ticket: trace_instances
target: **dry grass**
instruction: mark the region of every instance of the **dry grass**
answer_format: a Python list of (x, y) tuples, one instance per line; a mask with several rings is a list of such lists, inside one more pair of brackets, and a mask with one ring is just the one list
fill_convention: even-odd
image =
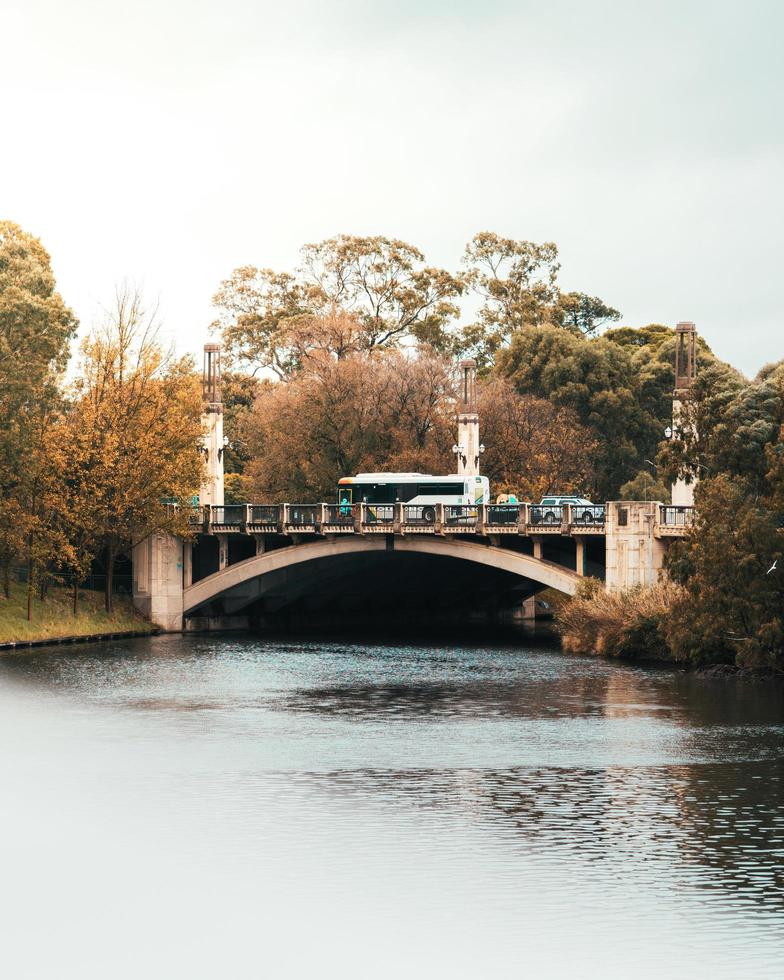
[(45, 601), (34, 598), (32, 621), (27, 622), (27, 586), (13, 582), (10, 600), (0, 593), (0, 642), (51, 639), (69, 636), (85, 636), (98, 633), (129, 631), (153, 631), (154, 627), (133, 609), (129, 598), (114, 596), (115, 609), (111, 616), (107, 615), (103, 607), (104, 598), (102, 593), (86, 591), (80, 592), (79, 609), (75, 618), (72, 611), (72, 592), (58, 588), (50, 589)]
[(556, 611), (556, 622), (562, 638), (563, 649), (568, 652), (624, 659), (653, 660), (671, 660), (675, 659), (665, 637), (664, 626), (671, 606), (678, 593), (678, 587), (670, 583), (663, 583), (651, 588), (640, 587), (620, 592), (607, 593), (599, 580), (585, 580), (575, 597)]

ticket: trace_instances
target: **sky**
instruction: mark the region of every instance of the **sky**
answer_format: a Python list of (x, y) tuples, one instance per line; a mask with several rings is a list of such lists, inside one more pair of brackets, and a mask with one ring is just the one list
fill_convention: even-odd
[(1, 0), (0, 5), (0, 214), (41, 238), (51, 255), (59, 289), (87, 331), (122, 280), (134, 280), (159, 307), (164, 332), (181, 350), (198, 352), (208, 337), (213, 292), (238, 264), (293, 270), (301, 245), (338, 234), (381, 234), (410, 241), (435, 265), (456, 270), (466, 243), (480, 229), (534, 241), (555, 241), (560, 249), (562, 287), (597, 295), (621, 311), (626, 325), (693, 320), (716, 353), (752, 376), (764, 363), (784, 357), (780, 288), (784, 230), (784, 61), (780, 54), (784, 6), (775, 0), (663, 2), (374, 0), (219, 0)]

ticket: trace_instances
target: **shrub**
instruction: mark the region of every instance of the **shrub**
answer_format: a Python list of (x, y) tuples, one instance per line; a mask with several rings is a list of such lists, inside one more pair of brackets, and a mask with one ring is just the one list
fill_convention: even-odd
[(596, 655), (629, 660), (675, 660), (665, 636), (665, 626), (669, 610), (679, 591), (678, 586), (665, 582), (651, 588), (638, 587), (624, 591), (608, 593), (598, 579), (587, 579), (580, 584), (576, 596), (556, 612), (556, 624), (562, 638), (562, 646), (566, 652)]

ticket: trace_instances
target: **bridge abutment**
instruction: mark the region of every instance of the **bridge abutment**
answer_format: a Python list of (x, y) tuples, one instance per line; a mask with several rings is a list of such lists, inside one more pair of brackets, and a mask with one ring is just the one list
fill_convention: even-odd
[(133, 566), (132, 595), (134, 607), (152, 622), (167, 631), (178, 632), (183, 628), (183, 600), (186, 577), (191, 576), (191, 542), (182, 540), (166, 533), (157, 533), (149, 536), (133, 548), (132, 557)]
[(654, 586), (659, 580), (663, 571), (666, 543), (656, 533), (661, 504), (657, 502), (618, 501), (607, 503), (605, 518), (606, 589), (611, 592), (638, 586)]

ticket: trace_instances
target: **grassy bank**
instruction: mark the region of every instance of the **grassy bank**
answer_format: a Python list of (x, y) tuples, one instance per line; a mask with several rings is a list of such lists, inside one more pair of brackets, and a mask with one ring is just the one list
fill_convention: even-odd
[(0, 642), (54, 639), (69, 636), (84, 636), (100, 633), (128, 631), (154, 631), (154, 627), (134, 610), (128, 597), (114, 596), (115, 611), (109, 616), (103, 608), (104, 598), (102, 593), (87, 591), (80, 592), (78, 613), (75, 617), (72, 610), (73, 598), (71, 590), (52, 588), (43, 602), (38, 598), (34, 598), (32, 621), (27, 621), (27, 586), (19, 583), (12, 583), (11, 598), (7, 599), (0, 592)]
[(563, 648), (567, 652), (602, 656), (620, 659), (674, 662), (676, 658), (668, 642), (665, 630), (667, 614), (674, 598), (676, 587), (666, 583), (652, 588), (639, 588), (608, 594), (600, 581), (588, 579), (581, 586), (576, 596), (558, 607), (555, 614), (556, 626), (560, 634)]

